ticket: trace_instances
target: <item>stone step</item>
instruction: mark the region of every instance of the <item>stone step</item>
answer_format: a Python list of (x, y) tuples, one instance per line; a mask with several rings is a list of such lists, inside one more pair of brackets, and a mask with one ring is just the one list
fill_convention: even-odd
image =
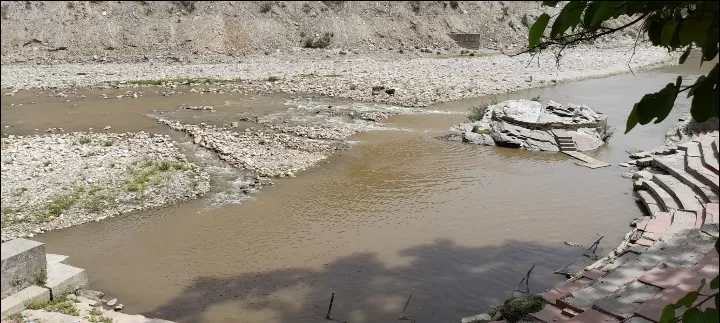
[(701, 182), (709, 187), (712, 191), (716, 193), (720, 192), (720, 185), (718, 182), (720, 179), (717, 174), (708, 169), (702, 164), (701, 157), (695, 156), (686, 155), (686, 171), (692, 175)]
[(714, 154), (711, 147), (711, 143), (713, 142), (712, 137), (703, 137), (695, 140), (699, 144), (701, 156), (701, 161), (704, 166), (717, 174), (719, 172), (718, 159)]
[(36, 285), (40, 281), (44, 280), (46, 273), (45, 244), (35, 241), (21, 238), (12, 240), (2, 243), (1, 248), (1, 264), (2, 270), (1, 275), (2, 283), (1, 293), (0, 297), (4, 298), (21, 290), (32, 285)]
[(695, 211), (699, 211), (703, 210), (703, 206), (698, 200), (694, 191), (688, 186), (682, 183), (682, 182), (671, 175), (661, 174), (655, 174), (652, 180), (664, 189), (673, 197), (678, 206), (682, 209)]
[(650, 181), (643, 181), (643, 187), (649, 191), (655, 198), (658, 203), (661, 207), (661, 208), (665, 210), (678, 209), (679, 207), (672, 196), (666, 191), (654, 182)]
[(85, 269), (78, 268), (61, 263), (49, 263), (47, 269), (47, 280), (45, 284), (45, 287), (49, 288), (51, 292), (51, 297), (54, 299), (68, 294), (74, 292), (76, 288), (88, 286), (88, 280)]
[(649, 215), (655, 214), (656, 212), (667, 211), (667, 210), (662, 208), (652, 194), (645, 190), (639, 190), (635, 191), (639, 199), (647, 210)]
[(32, 285), (2, 299), (1, 306), (1, 316), (3, 320), (9, 316), (19, 313), (25, 309), (25, 305), (29, 303), (50, 301), (50, 289), (45, 288), (34, 285)]
[(64, 262), (68, 257), (69, 256), (54, 254), (46, 254), (46, 260), (47, 264), (56, 263), (64, 263)]
[(663, 157), (654, 157), (652, 164), (662, 169), (671, 174), (686, 185), (692, 188), (694, 192), (700, 196), (706, 202), (717, 203), (720, 199), (717, 194), (712, 191), (708, 186), (701, 182), (684, 170), (684, 157), (682, 161), (680, 161), (670, 156)]

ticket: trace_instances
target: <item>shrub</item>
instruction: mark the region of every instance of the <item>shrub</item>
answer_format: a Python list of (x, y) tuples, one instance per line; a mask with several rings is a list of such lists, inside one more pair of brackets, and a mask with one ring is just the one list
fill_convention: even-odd
[(65, 300), (64, 297), (59, 300), (55, 301), (35, 302), (28, 303), (26, 306), (27, 309), (36, 310), (44, 310), (50, 312), (56, 312), (68, 315), (79, 316), (80, 314), (73, 301), (69, 300)]
[(282, 78), (278, 76), (272, 76), (268, 77), (267, 81), (271, 82), (275, 82), (281, 80)]
[(272, 9), (272, 3), (270, 2), (264, 2), (261, 4), (260, 11), (262, 13), (267, 13), (271, 11)]
[(525, 318), (530, 314), (538, 312), (542, 309), (544, 302), (543, 296), (535, 295), (529, 295), (516, 298), (514, 297), (509, 299), (501, 306), (491, 309), (491, 315), (496, 315), (499, 313), (503, 319), (510, 323), (515, 323)]
[(458, 1), (449, 1), (449, 6), (450, 4), (451, 9), (455, 10), (458, 9), (459, 5)]
[(319, 37), (309, 38), (305, 40), (303, 47), (308, 48), (324, 48), (328, 47), (331, 43), (332, 39), (335, 35), (333, 33), (325, 32)]
[(479, 106), (474, 106), (469, 109), (470, 111), (469, 116), (468, 114), (468, 119), (473, 122), (482, 120), (483, 117), (487, 111), (487, 110), (490, 105), (494, 105), (498, 103), (498, 101), (496, 97), (492, 97), (490, 101), (490, 103), (483, 104)]

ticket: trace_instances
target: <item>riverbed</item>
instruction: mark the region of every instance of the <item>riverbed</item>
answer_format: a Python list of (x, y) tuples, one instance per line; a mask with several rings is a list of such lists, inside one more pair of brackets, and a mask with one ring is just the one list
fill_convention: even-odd
[[(639, 127), (623, 136), (626, 115), (641, 96), (674, 81), (676, 74), (701, 74), (696, 68), (667, 68), (571, 83), (499, 96), (499, 100), (536, 97), (563, 103), (585, 104), (606, 116), (617, 132), (608, 145), (588, 154), (613, 166), (594, 170), (579, 166), (566, 155), (470, 145), (442, 140), (451, 125), (462, 122), (468, 107), (491, 100), (487, 97), (449, 102), (424, 108), (439, 113), (400, 113), (348, 138), (353, 146), (330, 156), (318, 165), (250, 195), (234, 195), (233, 182), (242, 176), (203, 150), (188, 144), (190, 139), (147, 116), (161, 112), (185, 122), (227, 124), (227, 117), (246, 112), (269, 114), (285, 111), (296, 98), (330, 105), (361, 104), (307, 95), (189, 94), (162, 97), (148, 90), (136, 99), (118, 98), (107, 90), (78, 90), (86, 98), (74, 99), (21, 91), (11, 98), (25, 107), (7, 110), (10, 101), (4, 98), (2, 123), (6, 134), (40, 134), (47, 128), (61, 126), (68, 132), (112, 126), (113, 131), (144, 131), (168, 134), (186, 146), (185, 153), (202, 165), (215, 167), (214, 189), (203, 199), (129, 214), (37, 236), (51, 252), (70, 256), (69, 264), (87, 269), (91, 286), (121, 300), (127, 312), (185, 322), (306, 322), (324, 319), (331, 294), (335, 294), (331, 318), (349, 322), (384, 322), (396, 320), (402, 315), (420, 322), (456, 322), (462, 317), (483, 312), (507, 298), (530, 267), (535, 265), (529, 288), (536, 293), (564, 279), (552, 272), (580, 257), (586, 248), (565, 246), (564, 241), (579, 242), (586, 247), (603, 235), (601, 255), (613, 249), (628, 230), (628, 223), (640, 213), (629, 182), (620, 175), (628, 170), (617, 165), (627, 159), (626, 149), (656, 147), (664, 142), (664, 132), (689, 107), (686, 99), (679, 100), (678, 107), (663, 123)], [(228, 110), (211, 113), (175, 109), (182, 104), (224, 106)], [(408, 309), (402, 309), (412, 293)]]

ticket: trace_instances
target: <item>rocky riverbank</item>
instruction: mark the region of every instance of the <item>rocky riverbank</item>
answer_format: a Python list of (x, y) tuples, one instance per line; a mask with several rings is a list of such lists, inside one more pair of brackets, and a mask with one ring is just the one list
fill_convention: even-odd
[(2, 139), (2, 242), (17, 237), (31, 236), (46, 231), (68, 227), (94, 220), (98, 220), (139, 209), (153, 207), (200, 196), (209, 190), (209, 178), (206, 172), (187, 160), (168, 137), (141, 132), (131, 134), (87, 133), (52, 134), (41, 136), (10, 136)]
[[(92, 63), (41, 65), (3, 64), (1, 82), (3, 89), (60, 88), (93, 86), (104, 87), (138, 87), (160, 85), (168, 88), (167, 95), (179, 94), (183, 91), (234, 92), (263, 92), (312, 93), (367, 102), (377, 102), (412, 107), (424, 107), (432, 104), (550, 85), (563, 82), (628, 72), (628, 65), (635, 70), (653, 67), (675, 62), (675, 55), (641, 44), (632, 56), (632, 44), (611, 43), (606, 45), (586, 45), (566, 50), (559, 69), (552, 53), (543, 53), (539, 58), (539, 64), (528, 64), (530, 55), (510, 56), (499, 54), (467, 56), (457, 52), (446, 55), (424, 54), (420, 57), (407, 54), (353, 54), (338, 50), (302, 50), (291, 55), (250, 56), (241, 58), (227, 58), (222, 62), (199, 64), (184, 64), (152, 61), (132, 64)], [(195, 85), (193, 90), (177, 88), (182, 84)]]

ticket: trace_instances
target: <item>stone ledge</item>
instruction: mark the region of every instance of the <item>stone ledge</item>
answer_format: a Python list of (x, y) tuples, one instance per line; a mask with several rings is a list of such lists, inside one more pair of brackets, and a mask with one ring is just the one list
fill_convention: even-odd
[(50, 290), (42, 287), (33, 285), (2, 299), (1, 306), (2, 320), (9, 316), (19, 313), (24, 310), (26, 303), (50, 301)]
[(2, 288), (0, 297), (4, 298), (10, 295), (20, 291), (29, 286), (36, 284), (44, 279), (46, 274), (46, 270), (45, 247), (43, 243), (26, 239), (15, 239), (1, 244), (1, 272)]

